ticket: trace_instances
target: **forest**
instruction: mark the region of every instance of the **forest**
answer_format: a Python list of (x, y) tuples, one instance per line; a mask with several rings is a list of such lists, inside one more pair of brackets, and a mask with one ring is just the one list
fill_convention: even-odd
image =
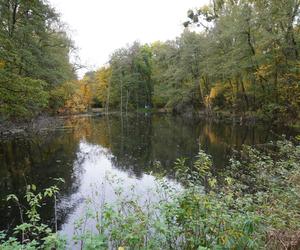
[(234, 116), (256, 117), (274, 121), (293, 123), (299, 119), (300, 92), (299, 55), (300, 38), (299, 25), (299, 0), (256, 0), (231, 1), (217, 0), (198, 9), (188, 10), (184, 32), (174, 40), (166, 41), (155, 41), (149, 44), (142, 44), (137, 41), (112, 53), (108, 63), (97, 70), (88, 72), (80, 80), (76, 75), (76, 69), (81, 66), (70, 62), (70, 55), (76, 50), (66, 28), (53, 8), (44, 1), (8, 1), (2, 0), (0, 4), (1, 18), (0, 39), (0, 73), (1, 119), (22, 118), (31, 117), (44, 113), (56, 114), (88, 112), (92, 107), (101, 108), (106, 112), (117, 111), (123, 114), (153, 110), (178, 113), (190, 113), (197, 114), (201, 112), (210, 115), (221, 112)]
[[(300, 62), (300, 0), (212, 0), (198, 8), (182, 10), (187, 15), (181, 24), (182, 32), (175, 39), (143, 43), (137, 40), (113, 51), (107, 63), (88, 70), (78, 59), (78, 49), (67, 24), (63, 22), (61, 14), (46, 0), (0, 0), (0, 250), (73, 249), (149, 250), (154, 249), (185, 250), (238, 250), (242, 249), (293, 250), (300, 249)], [(97, 24), (93, 23), (94, 32), (102, 33)], [(23, 124), (18, 130), (16, 124)]]

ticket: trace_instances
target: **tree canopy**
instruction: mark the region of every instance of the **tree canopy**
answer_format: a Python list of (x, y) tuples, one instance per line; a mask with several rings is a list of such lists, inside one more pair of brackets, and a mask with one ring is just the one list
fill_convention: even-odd
[(48, 105), (49, 91), (64, 82), (75, 78), (73, 67), (69, 60), (69, 55), (73, 46), (64, 26), (60, 21), (58, 15), (52, 7), (48, 5), (46, 1), (38, 0), (29, 1), (21, 0), (0, 0), (0, 92), (1, 102), (0, 111), (3, 117), (24, 115), (23, 116), (35, 114)]
[[(299, 0), (259, 0), (223, 1), (214, 1), (210, 4), (195, 10), (189, 10), (187, 16), (189, 20), (183, 24), (187, 27), (180, 37), (174, 40), (143, 45), (136, 42), (130, 46), (117, 50), (112, 54), (109, 66), (111, 77), (106, 83), (108, 87), (104, 90), (110, 92), (109, 106), (123, 111), (128, 109), (135, 110), (145, 107), (168, 108), (176, 112), (193, 112), (203, 109), (209, 112), (225, 110), (235, 114), (249, 115), (254, 113), (272, 119), (296, 119), (299, 115), (300, 95), (299, 82), (300, 78), (299, 69), (299, 48), (300, 44), (299, 25)], [(190, 26), (200, 26), (199, 32), (191, 31)]]
[(110, 110), (118, 110), (122, 114), (151, 108), (172, 110), (179, 113), (186, 112), (195, 113), (202, 110), (210, 114), (216, 112), (225, 111), (235, 115), (255, 115), (282, 121), (299, 119), (300, 101), (300, 69), (299, 59), (300, 35), (299, 0), (216, 0), (198, 9), (188, 11), (184, 32), (176, 39), (163, 42), (158, 41), (148, 44), (135, 42), (112, 53), (108, 64), (95, 71), (89, 71), (81, 81), (75, 80), (74, 66), (70, 63), (69, 56), (74, 46), (54, 9), (42, 0), (27, 1), (19, 0), (0, 0), (0, 78), (1, 116), (5, 118), (23, 115), (32, 115), (46, 109), (62, 112), (79, 112), (86, 111), (91, 107), (101, 107)]

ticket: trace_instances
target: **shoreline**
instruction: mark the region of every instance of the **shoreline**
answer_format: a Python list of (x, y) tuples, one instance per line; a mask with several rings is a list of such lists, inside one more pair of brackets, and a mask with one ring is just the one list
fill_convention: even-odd
[[(36, 134), (64, 127), (64, 123), (65, 119), (77, 117), (87, 117), (91, 116), (96, 117), (107, 116), (120, 116), (120, 112), (116, 111), (112, 111), (106, 114), (101, 110), (91, 110), (90, 112), (75, 114), (53, 115), (41, 115), (33, 118), (29, 120), (15, 120), (17, 121), (7, 120), (0, 123), (0, 138), (9, 137), (22, 134)], [(255, 115), (249, 115), (233, 114), (227, 111), (221, 111), (209, 113), (203, 110), (196, 112), (175, 113), (165, 109), (156, 109), (158, 110), (153, 110), (134, 112), (128, 112), (127, 116), (142, 115), (164, 115), (181, 116), (190, 119), (202, 120), (206, 120), (218, 123), (223, 122), (227, 124), (231, 124), (249, 126), (253, 126), (258, 124), (269, 123), (273, 126), (285, 126), (290, 128), (299, 129), (300, 127), (299, 121), (294, 124), (282, 124), (276, 123), (262, 119)], [(125, 113), (122, 115), (126, 116)]]
[(29, 120), (22, 120), (14, 121), (8, 120), (1, 123), (0, 124), (0, 138), (13, 136), (21, 134), (32, 134), (32, 133), (36, 134), (41, 132), (50, 130), (52, 128), (56, 128), (63, 125), (63, 117), (61, 116), (48, 116), (42, 115), (44, 116), (38, 116)]

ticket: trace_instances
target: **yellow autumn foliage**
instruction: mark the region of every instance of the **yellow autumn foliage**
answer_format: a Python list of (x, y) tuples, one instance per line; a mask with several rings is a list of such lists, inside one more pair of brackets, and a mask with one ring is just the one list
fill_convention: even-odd
[(107, 68), (103, 67), (96, 71), (96, 92), (95, 94), (102, 104), (105, 104), (107, 100), (108, 96), (108, 88), (111, 75), (111, 68)]
[(210, 99), (214, 99), (215, 98), (223, 91), (224, 87), (222, 83), (216, 83), (214, 87), (211, 88), (209, 96)]
[(256, 72), (255, 74), (257, 78), (261, 78), (260, 77), (264, 78), (268, 77), (271, 73), (272, 69), (272, 65), (264, 64), (260, 66), (259, 67)]
[(5, 61), (1, 60), (0, 61), (0, 69), (3, 69), (5, 65)]
[(78, 113), (87, 112), (91, 104), (92, 100), (92, 93), (90, 84), (83, 80), (80, 81), (70, 82), (68, 82), (61, 86), (62, 92), (64, 93), (65, 97), (65, 102), (63, 107), (59, 109), (59, 113)]

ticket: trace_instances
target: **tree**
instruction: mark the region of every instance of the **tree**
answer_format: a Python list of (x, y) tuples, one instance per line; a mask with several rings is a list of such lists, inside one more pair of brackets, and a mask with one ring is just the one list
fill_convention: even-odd
[(142, 46), (136, 42), (133, 45), (127, 48), (123, 48), (116, 51), (112, 56), (110, 61), (111, 73), (110, 83), (111, 89), (110, 91), (111, 95), (110, 102), (113, 107), (119, 107), (121, 114), (125, 109), (126, 113), (131, 109), (139, 110), (138, 109), (152, 106), (152, 100), (153, 86), (151, 76), (151, 49), (146, 45)]
[[(16, 0), (0, 0), (0, 60), (2, 63), (2, 73), (4, 76), (2, 80), (0, 96), (2, 101), (1, 113), (3, 117), (20, 115), (25, 116), (34, 114), (47, 105), (47, 98), (45, 94), (58, 85), (68, 80), (75, 78), (74, 70), (69, 61), (69, 54), (73, 44), (66, 34), (65, 29), (59, 20), (57, 13), (45, 1), (39, 0), (30, 1)], [(12, 100), (19, 100), (26, 97), (27, 99), (36, 100), (36, 96), (43, 96), (40, 106), (37, 98), (37, 105), (28, 105), (28, 101), (11, 103)], [(13, 109), (9, 108), (13, 105)]]
[[(144, 45), (137, 42), (117, 50), (112, 54), (108, 65), (94, 72), (88, 72), (82, 81), (87, 83), (93, 94), (94, 105), (101, 107), (116, 109), (122, 114), (133, 110), (138, 111), (149, 107), (160, 108), (166, 108), (178, 113), (194, 113), (203, 109), (208, 113), (223, 111), (229, 112), (234, 116), (242, 116), (255, 115), (277, 120), (290, 120), (299, 118), (300, 102), (300, 88), (299, 55), (300, 43), (299, 10), (300, 0), (239, 0), (214, 0), (209, 4), (195, 10), (188, 10), (188, 21), (183, 24), (187, 27), (182, 34), (174, 40), (163, 42), (155, 42), (150, 45)], [(44, 80), (49, 88), (62, 80), (57, 81), (40, 74), (38, 79)], [(200, 31), (196, 32), (189, 29), (191, 25), (201, 26)], [(8, 67), (9, 63), (4, 58), (0, 63), (2, 68)], [(64, 42), (69, 41), (65, 36), (59, 36)], [(52, 51), (51, 56), (60, 54)], [(54, 38), (51, 34), (49, 42)]]
[(96, 84), (95, 88), (96, 92), (96, 97), (99, 101), (100, 102), (102, 107), (105, 107), (106, 112), (108, 112), (109, 108), (110, 96), (110, 84), (111, 72), (111, 68), (109, 67), (103, 67), (96, 71)]
[[(290, 118), (297, 118), (299, 107), (299, 103), (294, 99), (299, 97), (299, 66), (298, 62), (299, 52), (299, 17), (299, 0), (293, 0), (261, 0), (257, 1), (243, 0), (241, 1), (214, 1), (209, 5), (194, 11), (189, 9), (188, 14), (189, 21), (185, 22), (185, 26), (196, 24), (205, 28), (205, 37), (208, 41), (207, 53), (205, 63), (208, 67), (202, 64), (202, 72), (208, 76), (211, 89), (223, 83), (223, 90), (219, 92), (224, 96), (228, 106), (233, 110), (246, 112), (251, 111), (266, 112), (270, 115), (281, 114)], [(215, 93), (213, 97), (219, 97)]]

